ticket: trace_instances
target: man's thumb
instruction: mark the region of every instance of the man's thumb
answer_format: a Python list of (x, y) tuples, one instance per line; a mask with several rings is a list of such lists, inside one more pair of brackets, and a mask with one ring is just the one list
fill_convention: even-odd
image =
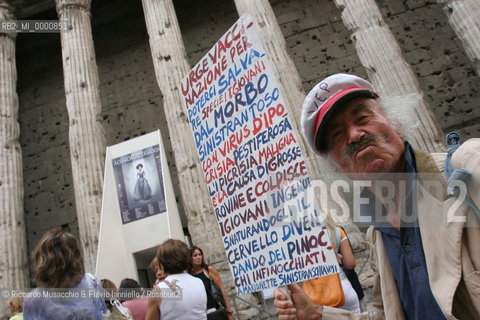
[(293, 294), (303, 293), (303, 291), (299, 285), (295, 284), (291, 284), (287, 285), (287, 287), (292, 295)]

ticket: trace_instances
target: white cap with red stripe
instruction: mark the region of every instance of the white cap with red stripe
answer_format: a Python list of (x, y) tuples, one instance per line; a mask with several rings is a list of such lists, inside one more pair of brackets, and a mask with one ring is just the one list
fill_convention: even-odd
[(373, 87), (369, 82), (357, 76), (342, 73), (329, 76), (316, 85), (309, 93), (304, 101), (302, 109), (301, 120), (302, 132), (309, 146), (315, 154), (322, 155), (326, 154), (325, 141), (325, 134), (323, 130), (327, 121), (338, 107), (344, 104), (351, 99), (362, 96), (373, 98), (377, 98), (378, 96)]

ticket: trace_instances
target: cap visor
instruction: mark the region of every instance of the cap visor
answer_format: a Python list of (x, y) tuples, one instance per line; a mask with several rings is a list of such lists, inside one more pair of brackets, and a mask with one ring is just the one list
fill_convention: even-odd
[(320, 124), (315, 133), (315, 145), (318, 151), (323, 153), (327, 152), (326, 147), (326, 136), (324, 130), (328, 121), (337, 110), (341, 108), (344, 104), (353, 99), (359, 97), (366, 97), (375, 99), (379, 97), (377, 94), (367, 89), (358, 89), (358, 90), (346, 92), (344, 95), (339, 96), (336, 100), (330, 107), (323, 117)]

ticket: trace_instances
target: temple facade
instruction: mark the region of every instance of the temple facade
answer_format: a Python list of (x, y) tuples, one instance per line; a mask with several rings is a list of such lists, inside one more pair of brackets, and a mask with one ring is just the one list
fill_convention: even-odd
[[(156, 130), (161, 130), (183, 226), (193, 243), (202, 247), (209, 262), (220, 270), (231, 293), (233, 288), (219, 231), (200, 167), (185, 109), (178, 90), (180, 81), (236, 20), (244, 13), (251, 14), (286, 99), (292, 122), (300, 137), (299, 123), (301, 106), (306, 93), (322, 78), (337, 72), (353, 73), (371, 80), (381, 96), (403, 96), (414, 94), (421, 97), (410, 121), (416, 125), (410, 136), (414, 147), (432, 151), (444, 151), (444, 133), (456, 130), (465, 138), (480, 136), (480, 5), (477, 0), (431, 0), (407, 1), (385, 0), (136, 0), (0, 0), (0, 20), (52, 20), (65, 19), (70, 22), (69, 29), (56, 33), (11, 33), (0, 30), (0, 279), (0, 288), (31, 288), (29, 254), (42, 235), (51, 228), (60, 228), (73, 233), (81, 240), (87, 272), (94, 272), (101, 209), (105, 154), (106, 147)], [(345, 225), (350, 234), (359, 261), (367, 260), (361, 231), (350, 221)], [(322, 178), (322, 161), (306, 149), (304, 142), (300, 141), (312, 179)], [(370, 284), (367, 265), (360, 280), (367, 289)], [(256, 310), (243, 306), (245, 320), (255, 314)], [(245, 297), (255, 304), (255, 297)]]

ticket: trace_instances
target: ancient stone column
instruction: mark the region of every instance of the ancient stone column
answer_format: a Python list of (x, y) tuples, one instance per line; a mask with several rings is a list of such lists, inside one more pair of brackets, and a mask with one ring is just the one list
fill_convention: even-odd
[(188, 63), (180, 29), (172, 0), (142, 0), (156, 77), (158, 85), (164, 97), (163, 104), (172, 146), (174, 151), (175, 163), (178, 171), (181, 194), (181, 200), (184, 206), (188, 220), (188, 226), (194, 244), (202, 244), (208, 256), (220, 256), (223, 246), (220, 240), (220, 236), (202, 173), (198, 165), (199, 161), (193, 139), (192, 131), (187, 120), (186, 110), (178, 88), (182, 78), (189, 72), (190, 68)]
[[(234, 0), (239, 15), (250, 12), (256, 25), (256, 29), (263, 43), (264, 48), (274, 70), (273, 71), (280, 83), (280, 89), (284, 96), (288, 105), (287, 109), (296, 131), (297, 137), (301, 138), (299, 143), (307, 165), (310, 176), (313, 180), (319, 179), (328, 183), (332, 183), (332, 178), (327, 176), (332, 166), (326, 166), (325, 160), (313, 154), (306, 145), (301, 134), (300, 119), (301, 111), (305, 95), (300, 76), (292, 59), (288, 53), (285, 40), (273, 10), (268, 0)], [(363, 238), (359, 230), (352, 222), (351, 215), (348, 220), (343, 219), (342, 224), (350, 233), (352, 244), (355, 248), (360, 246)], [(333, 209), (333, 207), (319, 201), (322, 210), (327, 211)]]
[(262, 41), (266, 54), (272, 65), (273, 71), (280, 84), (280, 89), (287, 103), (287, 109), (296, 132), (310, 174), (313, 180), (321, 176), (322, 168), (320, 159), (313, 154), (306, 146), (301, 133), (300, 122), (301, 109), (306, 95), (303, 88), (300, 76), (292, 59), (288, 53), (286, 43), (275, 15), (271, 6), (268, 0), (234, 0), (239, 15), (246, 13), (250, 13), (255, 23), (256, 29)]
[[(15, 33), (0, 33), (0, 253), (0, 288), (29, 288), (29, 281), (25, 225), (24, 220), (23, 201), (24, 191), (23, 187), (22, 154), (18, 140), (20, 132), (18, 120), (18, 111), (19, 107), (16, 89), (17, 76), (15, 54)], [(0, 1), (0, 20), (14, 20), (12, 9), (6, 1)], [(0, 308), (0, 316), (5, 314), (5, 302)]]
[[(142, 0), (157, 82), (164, 98), (163, 102), (164, 112), (166, 118), (179, 179), (181, 193), (179, 201), (182, 201), (188, 221), (188, 228), (194, 244), (202, 248), (210, 264), (212, 264), (220, 271), (223, 281), (227, 288), (232, 289), (233, 283), (228, 267), (222, 240), (210, 200), (194, 143), (192, 131), (187, 121), (186, 108), (180, 94), (179, 87), (181, 80), (190, 70), (182, 37), (172, 0)], [(252, 310), (243, 310), (241, 314), (247, 318), (253, 316)]]
[[(336, 5), (342, 9), (342, 18), (344, 23), (352, 33), (358, 55), (377, 91), (384, 96), (405, 96), (409, 94), (422, 94), (418, 81), (411, 67), (406, 61), (400, 48), (391, 31), (385, 23), (375, 0), (358, 1), (354, 0), (335, 0)], [(428, 105), (424, 100), (420, 98), (417, 109), (413, 110), (411, 122), (417, 124), (412, 133), (412, 141), (415, 148), (431, 151), (444, 150), (441, 146), (443, 139), (440, 129)]]
[(95, 272), (96, 257), (101, 209), (104, 165), (106, 145), (105, 133), (102, 125), (98, 70), (96, 64), (90, 17), (90, 0), (56, 0), (56, 8), (60, 20), (66, 20), (70, 27), (66, 30), (61, 32), (62, 56), (67, 107), (69, 118), (69, 141), (77, 216), (82, 247), (83, 247), (86, 271)]
[(464, 47), (468, 57), (472, 60), (476, 69), (478, 75), (480, 75), (480, 1), (476, 0), (438, 0), (438, 2), (445, 5), (444, 10), (449, 18), (449, 22), (458, 37), (461, 41)]

